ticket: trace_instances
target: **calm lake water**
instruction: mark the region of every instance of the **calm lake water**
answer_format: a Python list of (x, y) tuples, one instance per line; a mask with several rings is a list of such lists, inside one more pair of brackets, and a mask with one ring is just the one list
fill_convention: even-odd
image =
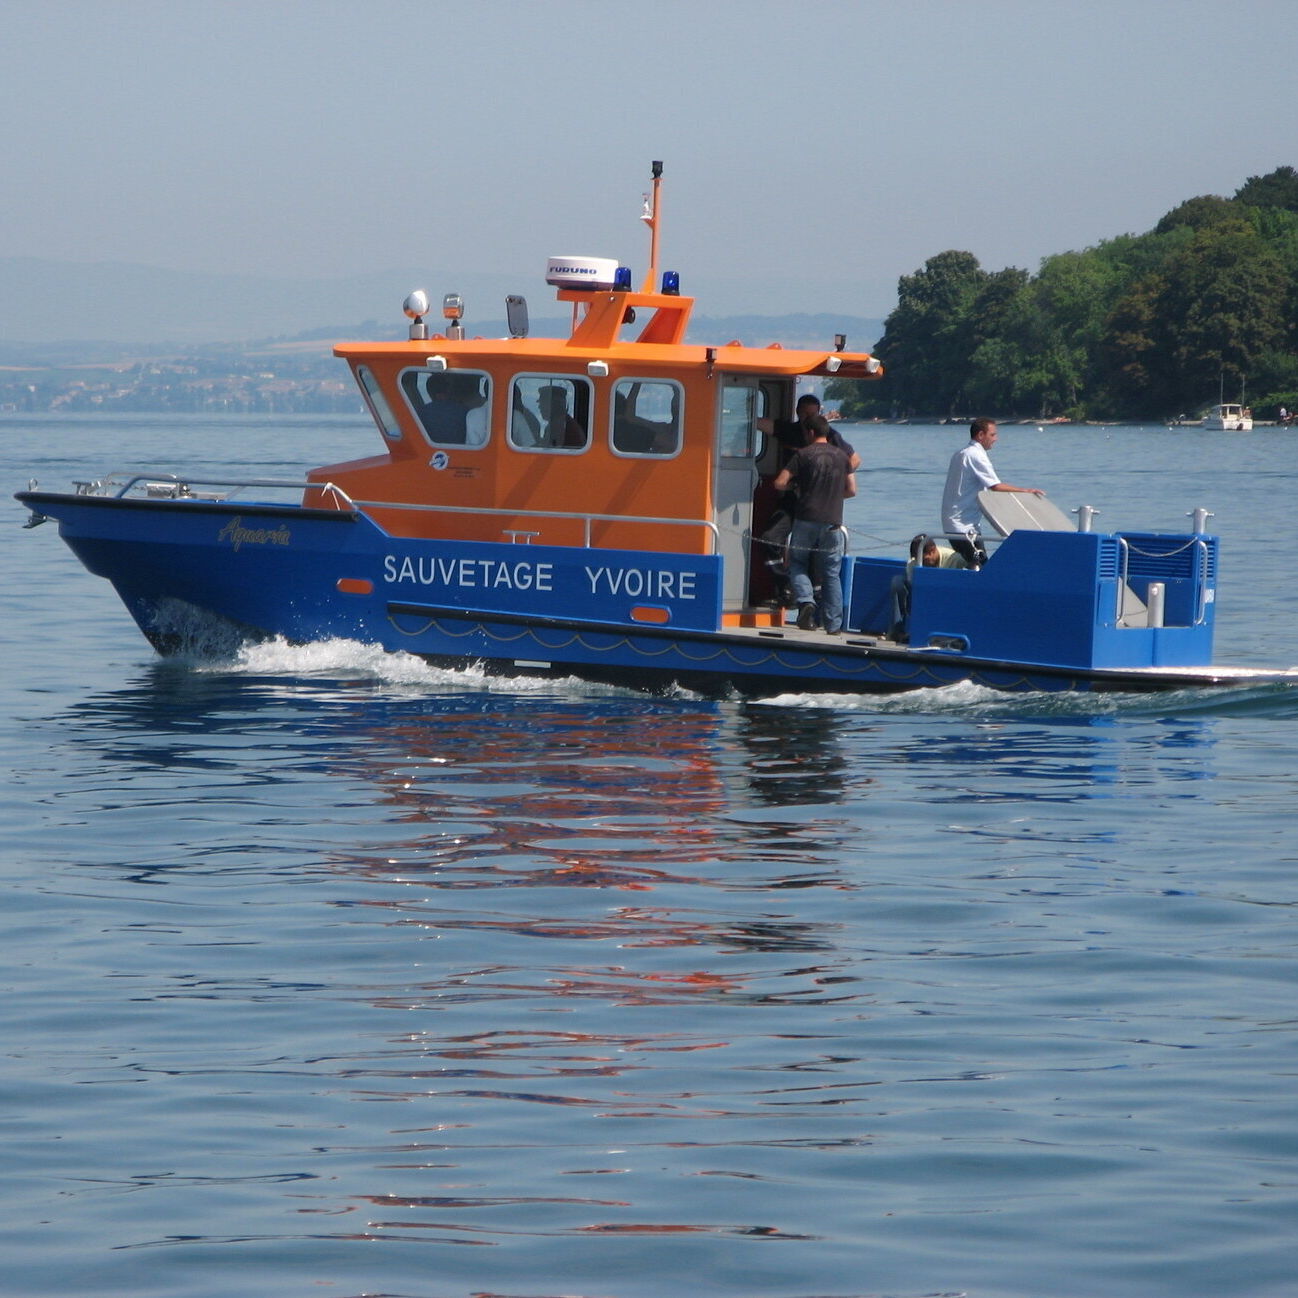
[[(110, 592), (13, 503), (4, 537), (4, 853), (0, 1291), (12, 1296), (512, 1298), (803, 1298), (1275, 1296), (1298, 1293), (1298, 830), (1298, 691), (1284, 687), (1143, 697), (1004, 696), (965, 687), (895, 697), (718, 703), (439, 671), (354, 644), (263, 646), (228, 661), (160, 662)], [(1005, 478), (1102, 511), (1096, 526), (1180, 530), (1201, 505), (1224, 540), (1217, 657), (1261, 666), (1298, 664), (1298, 603), (1293, 596), (1293, 433), (1005, 427), (993, 459)], [(375, 452), (379, 436), (361, 420), (34, 419), (0, 416), (0, 450), (9, 491), (127, 468), (245, 468), (261, 477)], [(901, 553), (911, 533), (934, 525), (946, 460), (964, 429), (861, 427), (848, 431), (865, 463), (851, 517), (856, 551)]]

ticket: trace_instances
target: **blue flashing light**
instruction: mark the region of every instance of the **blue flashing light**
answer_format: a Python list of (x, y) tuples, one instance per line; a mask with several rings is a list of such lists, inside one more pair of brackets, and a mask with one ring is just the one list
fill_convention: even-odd
[(674, 271), (664, 271), (662, 277), (662, 293), (665, 295), (679, 295), (679, 273)]
[(615, 291), (630, 292), (632, 285), (631, 268), (627, 266), (619, 266), (615, 269), (613, 285)]

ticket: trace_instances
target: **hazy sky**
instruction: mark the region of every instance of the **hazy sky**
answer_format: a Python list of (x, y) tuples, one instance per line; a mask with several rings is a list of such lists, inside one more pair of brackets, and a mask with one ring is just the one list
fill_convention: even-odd
[(1149, 228), (1178, 201), (1202, 193), (1231, 194), (1247, 177), (1298, 162), (1298, 0), (871, 0), (783, 3), (772, 0), (366, 0), (6, 0), (0, 57), (2, 256), (138, 263), (179, 270), (325, 278), (403, 267), (428, 268), (434, 295), (497, 271), (543, 302), (543, 263), (550, 254), (614, 256), (643, 273), (649, 245), (638, 216), (652, 158), (665, 161), (663, 259), (705, 310), (832, 311), (882, 317), (893, 305), (897, 278), (946, 248), (970, 249), (988, 269), (1037, 266), (1042, 256)]

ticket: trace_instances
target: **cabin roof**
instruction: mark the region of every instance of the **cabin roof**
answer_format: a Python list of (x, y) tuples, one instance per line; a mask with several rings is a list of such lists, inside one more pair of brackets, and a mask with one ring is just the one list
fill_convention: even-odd
[[(865, 368), (872, 359), (868, 353), (836, 353), (831, 350), (788, 349), (777, 346), (762, 348), (733, 343), (712, 347), (702, 345), (618, 343), (599, 347), (569, 346), (565, 341), (550, 339), (475, 339), (451, 340), (436, 336), (424, 340), (377, 343), (345, 342), (334, 347), (334, 355), (351, 360), (406, 358), (411, 365), (421, 365), (427, 356), (443, 355), (449, 364), (466, 367), (508, 360), (520, 368), (534, 368), (538, 362), (581, 365), (600, 359), (618, 363), (618, 368), (632, 373), (638, 364), (661, 368), (697, 369), (712, 365), (721, 371), (789, 376), (819, 374), (858, 378), (879, 376)], [(839, 361), (837, 369), (828, 368), (832, 357)]]
[[(450, 338), (443, 335), (389, 342), (343, 342), (335, 346), (333, 354), (349, 360), (409, 358), (411, 364), (420, 365), (426, 357), (437, 355), (457, 366), (509, 362), (519, 369), (540, 365), (583, 365), (600, 359), (611, 363), (624, 372), (634, 372), (638, 365), (686, 370), (712, 367), (731, 372), (785, 376), (812, 374), (856, 378), (881, 378), (883, 367), (868, 353), (837, 352), (831, 349), (785, 348), (777, 343), (755, 348), (734, 340), (720, 345), (690, 344), (683, 341), (694, 299), (659, 293), (560, 290), (558, 300), (574, 303), (574, 326), (569, 338)], [(625, 317), (631, 312), (653, 312), (630, 323)], [(638, 327), (635, 337), (621, 336)]]

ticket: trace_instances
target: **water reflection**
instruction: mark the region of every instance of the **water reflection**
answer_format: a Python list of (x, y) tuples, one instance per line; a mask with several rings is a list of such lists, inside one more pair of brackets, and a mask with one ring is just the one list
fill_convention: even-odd
[[(920, 788), (944, 800), (982, 802), (1000, 799), (1062, 802), (1127, 796), (1135, 789), (1161, 783), (1211, 779), (1215, 773), (1211, 758), (1215, 742), (1212, 721), (1178, 722), (1133, 733), (1130, 725), (1109, 717), (1061, 718), (1049, 725), (1001, 721), (962, 722), (931, 727), (921, 740), (896, 749), (897, 759), (920, 777)], [(951, 785), (951, 772), (961, 773), (960, 784)]]
[[(1060, 1077), (1125, 1068), (1126, 1057), (1087, 1038), (1088, 1024), (1128, 1014), (1091, 990), (1091, 953), (1111, 942), (1094, 897), (1124, 898), (1112, 860), (1164, 831), (1120, 822), (1115, 814), (1156, 794), (1163, 816), (1219, 781), (1218, 717), (1042, 713), (994, 700), (928, 710), (654, 700), (549, 686), (530, 694), (443, 677), (403, 685), (357, 677), (185, 670), (159, 663), (126, 687), (82, 700), (42, 725), (48, 760), (64, 777), (44, 813), (77, 867), (49, 883), (72, 894), (93, 873), (123, 943), (111, 971), (140, 1017), (77, 1033), (79, 1064), (99, 1082), (167, 1085), (265, 1109), (245, 1156), (284, 1169), (266, 1238), (421, 1244), (454, 1277), (453, 1255), (588, 1240), (634, 1270), (647, 1246), (805, 1249), (859, 1239), (859, 1189), (908, 1160), (897, 1149), (909, 1124), (961, 1127), (963, 1112), (1010, 1114), (1040, 1149), (1055, 1135), (1003, 1075)], [(152, 1226), (139, 1245), (249, 1240), (239, 1214), (216, 1209), (189, 1241)], [(227, 1149), (224, 1119), (213, 1118), (176, 1166), (213, 1185), (210, 1148)], [(744, 1276), (746, 1292), (760, 1289), (761, 1265), (719, 1253)], [(140, 826), (167, 826), (155, 854)], [(1114, 1038), (1154, 1036), (1123, 1025)], [(977, 1196), (946, 1170), (957, 1195)]]
[(850, 792), (860, 794), (863, 785), (871, 782), (867, 775), (850, 779), (849, 763), (843, 751), (842, 732), (848, 721), (841, 715), (826, 709), (799, 710), (756, 706), (740, 709), (734, 739), (745, 751), (749, 787), (759, 803), (779, 807), (822, 804), (840, 801)]
[[(610, 691), (455, 679), (350, 650), (299, 650), (228, 665), (150, 664), (106, 584), (81, 573), (51, 535), (13, 531), (24, 544), (11, 621), (49, 634), (14, 636), (10, 879), (4, 917), (10, 993), (0, 1005), (9, 1121), (9, 1283), (24, 1293), (224, 1293), (255, 1274), (264, 1292), (631, 1298), (670, 1294), (1035, 1293), (1060, 1274), (1086, 1293), (1163, 1293), (1288, 1291), (1294, 1192), (1270, 1171), (1292, 1139), (1293, 720), (1298, 690), (1212, 691), (1149, 698), (1007, 697), (949, 689), (896, 699), (806, 698), (779, 707), (633, 698)], [(1287, 660), (1284, 608), (1234, 620), (1254, 661)], [(252, 461), (284, 440), (277, 420), (244, 433)], [(81, 435), (92, 465), (106, 425), (88, 420)], [(1144, 435), (1123, 443), (1162, 481)], [(1075, 429), (1040, 453), (1078, 455)], [(174, 421), (158, 422), (156, 447), (175, 447)], [(894, 429), (899, 466), (917, 432)]]

